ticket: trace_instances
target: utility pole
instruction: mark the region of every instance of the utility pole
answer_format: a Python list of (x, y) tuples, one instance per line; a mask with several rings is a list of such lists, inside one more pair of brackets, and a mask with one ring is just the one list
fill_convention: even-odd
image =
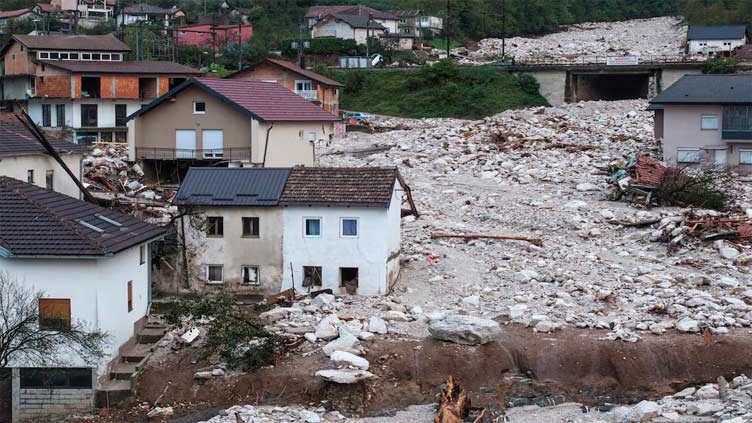
[(304, 25), (302, 21), (299, 27), (298, 52), (298, 66), (303, 67), (304, 67), (303, 60), (303, 41), (302, 37)]
[(369, 13), (367, 22), (366, 43), (366, 50), (367, 62), (368, 66), (366, 67), (370, 67), (371, 60), (370, 57), (370, 31), (371, 21), (373, 18), (373, 14)]
[(451, 58), (450, 57), (450, 0), (446, 0), (446, 14), (445, 31), (446, 45), (446, 49), (447, 59)]
[(239, 54), (238, 61), (238, 71), (242, 70), (242, 58), (243, 54), (242, 49), (242, 23), (238, 23), (238, 56)]
[(502, 61), (505, 61), (505, 48), (506, 28), (506, 13), (505, 0), (501, 0), (502, 14)]

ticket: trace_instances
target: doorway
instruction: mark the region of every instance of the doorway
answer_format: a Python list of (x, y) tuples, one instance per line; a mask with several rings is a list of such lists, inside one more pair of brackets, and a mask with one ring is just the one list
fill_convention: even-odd
[(359, 282), (358, 280), (359, 274), (358, 268), (342, 267), (340, 270), (340, 287), (344, 287), (348, 294), (352, 295), (356, 294)]

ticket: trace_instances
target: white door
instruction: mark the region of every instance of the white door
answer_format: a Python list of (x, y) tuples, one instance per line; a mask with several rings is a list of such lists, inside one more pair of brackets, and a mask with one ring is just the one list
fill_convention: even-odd
[(203, 142), (203, 152), (204, 158), (223, 158), (223, 130), (202, 130)]
[(715, 166), (720, 167), (725, 167), (727, 164), (727, 150), (725, 149), (716, 149), (718, 150), (714, 150), (714, 156)]
[(178, 158), (189, 158), (187, 159), (195, 158), (196, 142), (196, 130), (177, 129), (176, 132), (176, 148), (175, 157)]

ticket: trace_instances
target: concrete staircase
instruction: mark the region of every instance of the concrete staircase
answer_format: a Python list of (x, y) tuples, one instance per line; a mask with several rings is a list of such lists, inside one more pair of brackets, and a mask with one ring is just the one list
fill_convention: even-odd
[(110, 363), (108, 378), (99, 382), (96, 391), (96, 406), (100, 408), (108, 408), (116, 404), (121, 403), (131, 397), (137, 381), (139, 371), (143, 368), (158, 343), (167, 331), (167, 326), (160, 321), (150, 319), (142, 329), (138, 331), (132, 340), (121, 348), (119, 355)]

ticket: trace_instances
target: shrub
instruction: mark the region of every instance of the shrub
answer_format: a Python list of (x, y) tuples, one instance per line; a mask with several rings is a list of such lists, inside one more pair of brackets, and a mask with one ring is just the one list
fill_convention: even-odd
[[(305, 39), (302, 41), (310, 43), (310, 47), (304, 49), (304, 54), (321, 55), (339, 55), (356, 56), (365, 54), (365, 46), (359, 45), (352, 39), (344, 39), (332, 37), (320, 37), (311, 39)], [(282, 41), (282, 54), (287, 57), (296, 57), (298, 53), (298, 49), (292, 47), (293, 43), (299, 42), (299, 39), (288, 39)]]
[(737, 64), (736, 60), (730, 58), (714, 57), (713, 58), (709, 58), (703, 62), (703, 66), (702, 71), (703, 74), (728, 74), (735, 73)]
[(445, 59), (439, 61), (434, 64), (428, 64), (423, 67), (421, 71), (421, 76), (425, 79), (427, 83), (431, 84), (453, 79), (459, 77), (459, 70), (456, 61)]
[(526, 93), (532, 95), (538, 95), (539, 93), (540, 84), (538, 82), (531, 74), (526, 73), (522, 73), (516, 75), (517, 82), (520, 88)]
[(731, 203), (733, 197), (728, 188), (730, 175), (724, 170), (705, 170), (699, 171), (695, 174), (691, 174), (684, 168), (670, 167), (665, 172), (655, 192), (655, 196), (659, 203), (666, 205), (693, 206), (710, 209), (723, 210)]
[(346, 73), (344, 79), (344, 83), (348, 92), (352, 94), (359, 93), (365, 83), (366, 78), (366, 74), (364, 72), (355, 70), (356, 71), (350, 71)]

